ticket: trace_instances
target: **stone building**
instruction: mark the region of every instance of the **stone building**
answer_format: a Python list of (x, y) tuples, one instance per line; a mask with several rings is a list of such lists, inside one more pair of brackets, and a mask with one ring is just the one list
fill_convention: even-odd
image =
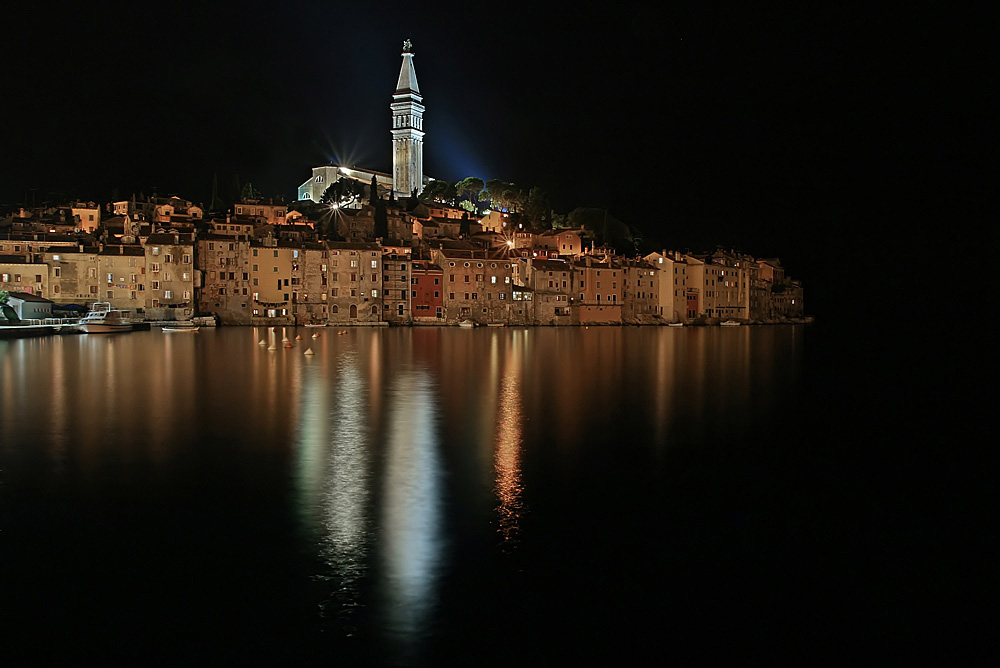
[(505, 257), (492, 256), (484, 250), (473, 250), (438, 248), (431, 251), (431, 260), (443, 269), (444, 277), (444, 314), (446, 322), (453, 324), (463, 320), (470, 320), (482, 324), (519, 322), (515, 315), (517, 310), (513, 302), (513, 260)]
[(382, 323), (382, 253), (381, 247), (371, 242), (329, 242), (329, 301), (328, 319), (330, 324), (339, 325), (378, 324)]
[(572, 306), (576, 312), (574, 320), (580, 324), (620, 324), (622, 320), (622, 305), (623, 273), (620, 265), (616, 259), (611, 257), (601, 259), (595, 256), (587, 255), (573, 262), (578, 282), (574, 295), (579, 295), (579, 300)]
[(196, 287), (198, 309), (200, 314), (215, 314), (223, 325), (249, 325), (251, 321), (251, 280), (249, 263), (251, 243), (246, 236), (240, 237), (228, 230), (223, 234), (208, 234), (198, 240), (198, 271), (201, 277), (200, 287)]
[(659, 321), (658, 283), (656, 270), (653, 265), (643, 260), (622, 260), (622, 269), (624, 277), (622, 297), (623, 297), (622, 312), (623, 322), (628, 322), (640, 324), (650, 324)]
[(571, 304), (573, 300), (573, 267), (568, 261), (534, 258), (526, 258), (517, 261), (519, 276), (523, 286), (529, 287), (533, 294), (533, 323), (543, 325), (567, 325), (572, 324)]
[(383, 282), (382, 288), (383, 302), (383, 319), (393, 325), (409, 324), (412, 320), (411, 305), (411, 258), (409, 254), (383, 251), (382, 260)]
[(443, 294), (444, 284), (444, 273), (442, 268), (426, 260), (411, 260), (411, 307), (412, 321), (416, 324), (441, 324), (445, 323)]
[(148, 237), (144, 245), (144, 252), (148, 285), (143, 303), (147, 320), (172, 320), (185, 319), (195, 315), (194, 286), (194, 259), (195, 243), (193, 234), (165, 233), (156, 233)]

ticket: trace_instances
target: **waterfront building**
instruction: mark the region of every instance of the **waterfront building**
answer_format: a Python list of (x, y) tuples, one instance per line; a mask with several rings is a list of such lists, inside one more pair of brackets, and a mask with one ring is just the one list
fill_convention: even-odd
[[(166, 233), (155, 233), (147, 238), (143, 247), (149, 286), (143, 301), (146, 318), (152, 320), (173, 320), (186, 319), (195, 315), (194, 284), (194, 253), (195, 249), (194, 234)], [(137, 299), (136, 295), (129, 289), (131, 299)]]
[(657, 292), (658, 287), (657, 272), (653, 265), (643, 260), (624, 260), (622, 264), (623, 276), (623, 295), (622, 314), (623, 322), (632, 322), (648, 324), (656, 322), (659, 315)]
[(669, 252), (665, 250), (645, 255), (644, 260), (656, 268), (656, 313), (667, 322), (682, 322), (686, 320), (686, 266), (679, 252)]
[(498, 323), (522, 322), (525, 316), (521, 307), (521, 313), (515, 314), (516, 309), (512, 299), (513, 286), (513, 261), (509, 258), (492, 255), (484, 250), (472, 250), (444, 247), (431, 250), (431, 260), (444, 271), (444, 311), (446, 323), (453, 324), (461, 320), (471, 320), (481, 324)]
[(592, 255), (586, 255), (573, 262), (578, 282), (573, 294), (579, 296), (579, 300), (570, 306), (577, 312), (573, 320), (580, 324), (620, 324), (622, 320), (622, 303), (623, 273), (619, 261), (611, 256), (601, 259)]
[(444, 272), (441, 267), (427, 260), (418, 260), (414, 259), (411, 263), (411, 307), (412, 321), (417, 324), (442, 324), (444, 320), (444, 301), (443, 297), (444, 283)]
[(329, 254), (329, 250), (326, 244), (317, 242), (304, 242), (302, 246), (295, 278), (298, 283), (292, 294), (292, 312), (296, 325), (315, 324), (325, 324), (328, 320)]
[[(249, 269), (250, 241), (247, 236), (238, 236), (235, 230), (228, 229), (223, 233), (211, 233), (197, 240), (197, 272), (201, 279), (200, 286), (195, 289), (199, 314), (213, 313), (217, 316), (222, 324), (233, 325), (250, 325), (250, 309), (252, 281)], [(227, 224), (218, 227), (240, 227), (236, 225)]]
[(298, 288), (300, 250), (289, 242), (281, 243), (273, 236), (268, 235), (262, 239), (251, 242), (250, 255), (251, 324), (269, 326), (294, 324), (294, 316), (292, 312), (292, 292)]
[(20, 292), (10, 292), (8, 295), (8, 300), (7, 304), (13, 309), (19, 319), (23, 320), (34, 319), (43, 319), (52, 317), (52, 311), (53, 301), (35, 294)]
[(573, 300), (573, 267), (568, 261), (537, 258), (525, 258), (517, 261), (518, 271), (523, 286), (528, 287), (533, 293), (533, 323), (543, 325), (566, 325), (573, 324), (570, 304)]
[(410, 291), (411, 293), (411, 262), (410, 255), (405, 253), (399, 253), (383, 248), (382, 262), (383, 280), (382, 290), (383, 300), (383, 319), (391, 324), (407, 324), (412, 321)]
[(373, 324), (382, 323), (382, 309), (383, 299), (381, 294), (382, 250), (375, 242), (329, 242), (329, 297), (328, 322), (335, 325)]

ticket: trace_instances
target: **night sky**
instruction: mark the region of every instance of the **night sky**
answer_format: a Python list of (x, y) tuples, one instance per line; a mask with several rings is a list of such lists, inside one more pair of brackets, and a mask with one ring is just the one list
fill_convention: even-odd
[[(986, 149), (956, 116), (976, 75), (961, 64), (988, 22), (966, 16), (881, 12), (832, 4), (735, 8), (699, 3), (639, 6), (613, 2), (588, 12), (580, 5), (529, 3), (206, 3), (162, 6), (156, 12), (130, 4), (5, 10), (0, 205), (52, 198), (52, 192), (99, 201), (157, 191), (207, 203), (215, 174), (223, 197), (231, 194), (235, 176), (266, 194), (291, 198), (312, 167), (330, 161), (390, 171), (390, 101), (406, 36), (414, 42), (416, 72), (425, 102), (425, 173), (452, 181), (472, 175), (543, 187), (560, 213), (581, 206), (602, 207), (664, 247), (708, 251), (721, 244), (762, 256), (781, 256), (793, 276), (823, 282), (821, 266), (845, 254), (871, 264), (897, 239), (898, 219), (936, 202), (957, 212), (976, 173), (972, 166)], [(960, 176), (948, 192), (929, 193), (912, 178), (941, 168)], [(908, 226), (904, 241), (912, 246), (926, 240), (931, 228)], [(941, 96), (950, 96), (951, 118), (939, 116)]]

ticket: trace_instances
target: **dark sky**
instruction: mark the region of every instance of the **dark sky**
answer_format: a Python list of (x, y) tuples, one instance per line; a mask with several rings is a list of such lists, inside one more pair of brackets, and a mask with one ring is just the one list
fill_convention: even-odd
[(0, 203), (13, 204), (54, 191), (99, 201), (136, 192), (176, 193), (199, 202), (209, 199), (214, 174), (228, 196), (235, 175), (267, 194), (291, 197), (314, 165), (334, 161), (389, 171), (391, 163), (388, 107), (400, 65), (400, 41), (410, 36), (425, 104), (425, 172), (451, 181), (472, 175), (543, 187), (559, 212), (579, 206), (603, 207), (667, 247), (702, 249), (732, 245), (760, 256), (781, 255), (799, 277), (818, 264), (817, 245), (833, 242), (823, 261), (858, 243), (883, 244), (894, 237), (883, 217), (898, 214), (893, 203), (929, 197), (912, 186), (908, 174), (948, 164), (965, 171), (983, 149), (960, 123), (934, 121), (943, 81), (955, 92), (956, 77), (974, 80), (954, 46), (984, 33), (973, 17), (872, 11), (839, 3), (737, 8), (710, 3), (606, 4), (589, 11), (582, 4), (506, 3), (225, 3), (136, 5), (91, 3), (58, 12), (47, 6), (6, 12), (1, 61), (5, 120), (0, 131)]

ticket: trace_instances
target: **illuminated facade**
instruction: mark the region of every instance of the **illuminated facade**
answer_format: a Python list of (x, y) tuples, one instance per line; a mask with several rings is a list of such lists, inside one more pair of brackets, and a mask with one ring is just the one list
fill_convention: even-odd
[(393, 190), (401, 196), (408, 196), (412, 193), (419, 193), (423, 188), (423, 116), (424, 108), (413, 64), (412, 44), (407, 39), (403, 45), (403, 60), (397, 84), (390, 107), (392, 112), (393, 167)]

